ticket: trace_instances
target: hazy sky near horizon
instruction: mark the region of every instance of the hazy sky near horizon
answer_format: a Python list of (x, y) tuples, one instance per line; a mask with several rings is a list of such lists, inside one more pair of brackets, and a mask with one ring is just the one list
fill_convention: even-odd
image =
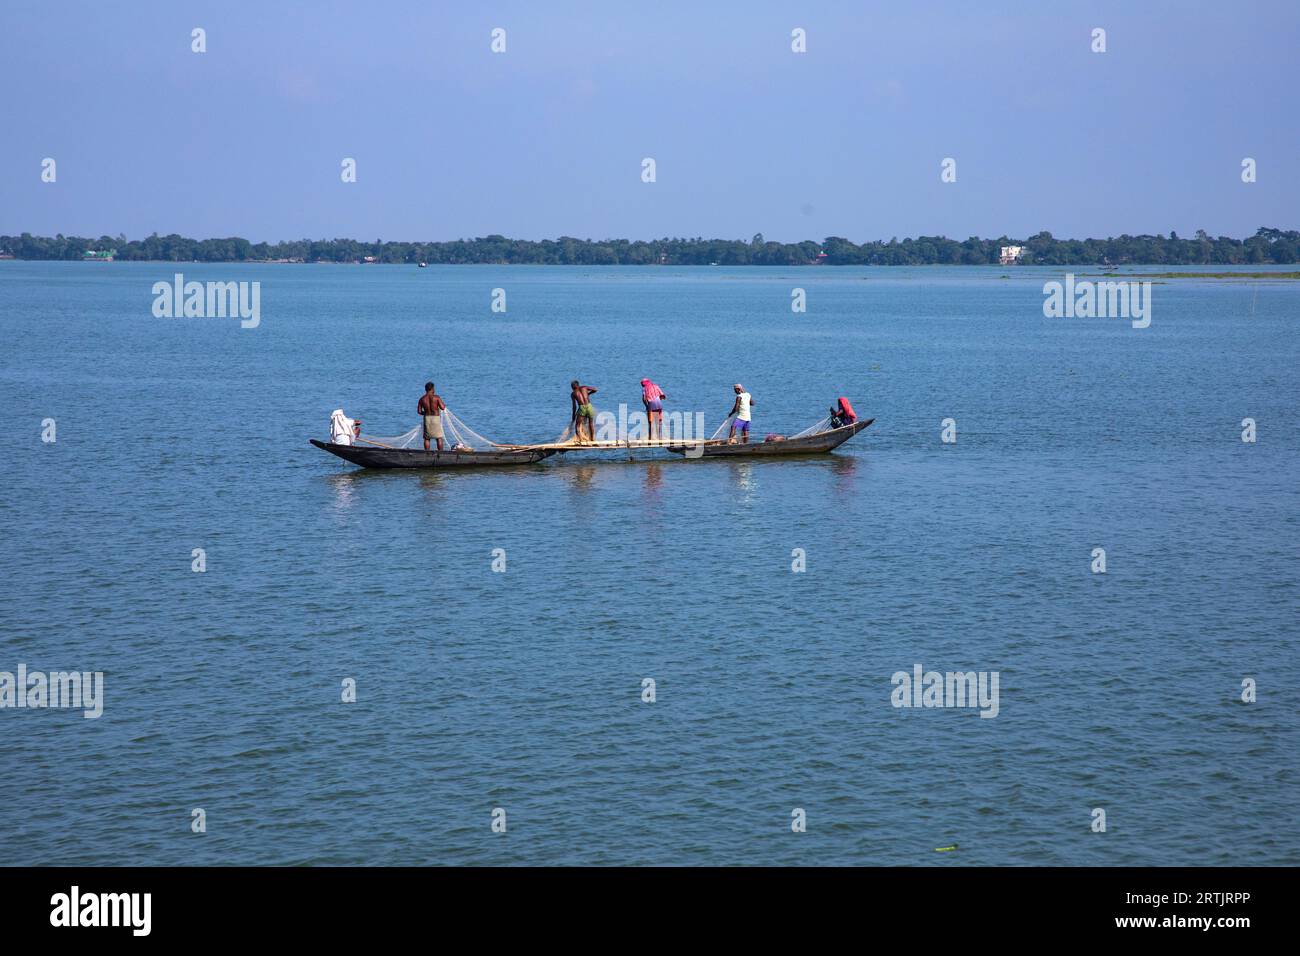
[[(1300, 228), (1299, 3), (1289, 0), (1227, 2), (743, 2), (442, 3), (438, 2), (50, 2), (0, 6), (0, 53), (6, 88), (0, 99), (0, 234), (244, 236), (255, 241), (303, 238), (442, 240), (498, 233), (523, 239), (694, 236), (792, 241), (838, 235), (857, 241), (923, 234), (1085, 237), (1154, 232), (1250, 235), (1261, 225)], [(807, 30), (807, 53), (791, 52), (791, 29)], [(191, 53), (192, 28), (206, 29), (207, 53)], [(357, 160), (357, 183), (340, 181), (343, 158)], [(1106, 29), (1107, 53), (1091, 52), (1093, 27)], [(957, 182), (939, 180), (944, 157), (957, 160)], [(1257, 160), (1257, 183), (1240, 180), (1244, 157)], [(506, 53), (489, 50), (494, 27), (506, 29)], [(644, 157), (656, 159), (657, 182), (640, 180)], [(57, 182), (40, 181), (45, 157), (57, 161)]]

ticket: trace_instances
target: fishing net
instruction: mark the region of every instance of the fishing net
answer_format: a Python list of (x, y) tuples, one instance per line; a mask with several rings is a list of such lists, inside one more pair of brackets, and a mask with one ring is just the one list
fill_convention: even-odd
[(444, 430), (447, 434), (447, 438), (453, 442), (452, 447), (480, 451), (492, 450), (501, 446), (477, 433), (448, 409), (443, 408)]
[[(485, 451), (502, 447), (473, 430), (448, 409), (444, 408), (442, 415), (444, 430), (444, 450), (462, 450)], [(357, 438), (358, 442), (383, 447), (403, 449), (423, 447), (423, 425), (418, 425), (406, 433), (396, 436), (377, 436), (364, 433)]]
[(809, 427), (789, 437), (793, 439), (811, 436), (831, 429), (831, 418), (827, 416)]
[(357, 442), (391, 448), (407, 448), (416, 446), (420, 443), (421, 426), (417, 426), (401, 436), (376, 436), (363, 433), (354, 440)]

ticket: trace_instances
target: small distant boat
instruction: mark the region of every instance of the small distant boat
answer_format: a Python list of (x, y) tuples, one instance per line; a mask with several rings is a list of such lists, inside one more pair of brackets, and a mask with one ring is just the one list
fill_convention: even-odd
[(390, 448), (375, 446), (341, 445), (310, 438), (311, 444), (358, 466), (377, 469), (432, 468), (521, 465), (535, 463), (553, 455), (555, 451), (532, 449), (509, 449), (478, 451), (470, 450), (425, 450), (421, 448)]
[[(858, 421), (833, 429), (799, 438), (729, 443), (724, 439), (703, 442), (703, 457), (729, 457), (785, 455), (827, 453), (837, 447), (874, 422), (873, 418)], [(700, 444), (667, 445), (667, 450), (679, 454), (692, 454), (699, 450)]]
[(427, 262), (422, 261), (418, 263), (418, 267), (421, 268), (427, 268)]

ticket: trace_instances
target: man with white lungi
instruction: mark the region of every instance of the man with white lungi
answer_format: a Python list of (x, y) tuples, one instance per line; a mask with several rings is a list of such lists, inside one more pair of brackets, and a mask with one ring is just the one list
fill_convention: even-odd
[(442, 413), (446, 407), (441, 397), (436, 394), (434, 383), (428, 381), (425, 385), (425, 393), (421, 397), (417, 405), (417, 412), (422, 416), (423, 424), (423, 444), (425, 450), (429, 450), (431, 440), (435, 440), (439, 451), (443, 450), (444, 435)]

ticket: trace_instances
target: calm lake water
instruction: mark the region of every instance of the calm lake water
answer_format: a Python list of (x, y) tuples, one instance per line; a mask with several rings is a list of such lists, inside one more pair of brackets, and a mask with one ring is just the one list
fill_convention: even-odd
[[(1176, 279), (1153, 285), (1153, 322), (1043, 317), (1043, 283), (1064, 270), (250, 266), (0, 262), (0, 401), (9, 429), (0, 500), (0, 669), (103, 671), (104, 716), (87, 721), (78, 710), (0, 710), (0, 831), (6, 864), (1300, 864), (1296, 811), (1300, 450), (1296, 424), (1300, 284)], [(571, 454), (529, 467), (461, 473), (365, 473), (308, 445), (339, 405), (388, 436), (416, 425), (414, 404), (429, 377), (459, 416), (495, 440), (553, 439), (567, 423), (570, 378), (598, 385), (597, 407), (636, 406), (643, 375), (661, 382), (675, 407), (721, 423), (737, 380), (754, 393), (756, 434), (802, 429), (842, 393), (877, 423), (832, 455), (783, 461), (684, 461), (647, 451), (635, 462)], [(188, 279), (261, 281), (261, 326), (242, 330), (235, 319), (155, 319), (151, 286), (180, 270)], [(894, 708), (891, 674), (925, 670), (999, 672), (999, 711)], [(490, 312), (492, 289), (506, 289), (508, 312)], [(794, 287), (807, 290), (807, 313), (790, 312)], [(1093, 548), (1105, 548), (1107, 573), (1091, 573)], [(193, 809), (206, 811), (207, 833), (190, 832)], [(791, 832), (793, 809), (806, 810), (807, 833)], [(1242, 419), (1256, 420), (1258, 441), (1242, 442)], [(955, 419), (957, 442), (941, 442), (943, 419)], [(1094, 807), (1106, 811), (1106, 833), (1091, 832)], [(507, 833), (491, 832), (496, 807), (506, 810)], [(57, 441), (42, 442), (42, 420), (55, 419)], [(1257, 702), (1242, 702), (1244, 679), (1257, 681)], [(807, 571), (791, 572), (793, 549), (806, 552)], [(356, 680), (356, 703), (340, 701), (346, 678)], [(507, 551), (506, 573), (491, 570), (495, 548)], [(642, 702), (642, 679), (655, 680), (656, 702)]]

